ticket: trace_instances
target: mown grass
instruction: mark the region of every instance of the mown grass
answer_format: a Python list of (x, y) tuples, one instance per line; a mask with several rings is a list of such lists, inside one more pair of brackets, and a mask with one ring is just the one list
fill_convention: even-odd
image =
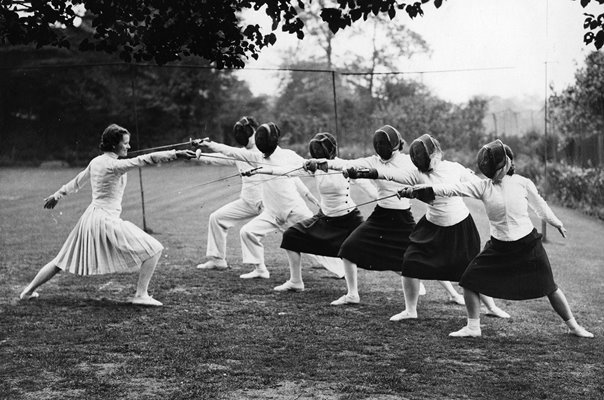
[[(419, 320), (392, 324), (388, 318), (402, 309), (402, 292), (397, 274), (359, 271), (362, 304), (350, 307), (330, 307), (328, 303), (345, 292), (345, 284), (321, 268), (305, 263), (305, 293), (275, 293), (271, 288), (287, 279), (286, 258), (279, 248), (280, 235), (269, 236), (265, 242), (271, 280), (245, 281), (237, 277), (247, 269), (242, 266), (236, 228), (229, 239), (230, 270), (201, 272), (194, 266), (204, 259), (207, 217), (212, 210), (238, 196), (238, 178), (211, 185), (194, 186), (234, 172), (230, 170), (187, 165), (143, 169), (147, 224), (166, 248), (149, 290), (166, 306), (152, 309), (129, 306), (124, 301), (134, 290), (136, 274), (83, 277), (61, 274), (40, 289), (39, 300), (19, 303), (16, 296), (42, 265), (52, 259), (90, 200), (89, 188), (60, 202), (55, 211), (43, 210), (41, 200), (77, 173), (74, 169), (0, 169), (0, 398), (12, 399), (454, 399), (604, 399), (602, 320), (603, 293), (604, 224), (570, 210), (553, 207), (571, 234), (565, 241), (550, 227), (546, 245), (558, 284), (565, 291), (578, 320), (597, 336), (592, 341), (569, 336), (545, 299), (517, 302), (497, 300), (513, 317), (509, 320), (482, 317), (483, 338), (466, 340), (449, 339), (446, 335), (464, 324), (464, 308), (446, 303), (446, 296), (437, 283), (427, 281), (428, 294), (421, 299)], [(139, 174), (133, 170), (124, 199), (123, 218), (141, 225)], [(488, 226), (480, 203), (468, 201), (484, 241), (488, 236)], [(414, 213), (419, 217), (425, 208), (414, 202)], [(368, 214), (373, 206), (363, 206), (363, 213)], [(358, 202), (366, 199), (356, 192)]]

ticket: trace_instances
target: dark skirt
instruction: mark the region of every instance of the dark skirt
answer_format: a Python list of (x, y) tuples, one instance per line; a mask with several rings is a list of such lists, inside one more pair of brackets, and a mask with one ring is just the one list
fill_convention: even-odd
[(353, 211), (342, 216), (336, 217), (329, 217), (323, 214), (321, 210), (314, 216), (293, 225), (284, 232), (282, 241), (281, 248), (297, 252), (332, 257), (337, 257), (341, 245), (344, 241), (363, 221), (363, 217), (358, 209), (354, 209)]
[(341, 246), (338, 256), (349, 260), (354, 263), (360, 268), (371, 270), (385, 271), (389, 270), (399, 272), (401, 271), (404, 254), (409, 244), (409, 236), (413, 230), (415, 223), (410, 209), (403, 210), (393, 209), (388, 209), (376, 206), (369, 218), (353, 231)]
[(458, 282), (468, 266), (480, 251), (480, 237), (472, 217), (468, 215), (466, 219), (452, 226), (444, 227), (436, 225), (428, 221), (424, 215), (421, 219), (410, 236), (411, 243), (405, 252), (402, 270), (403, 276), (428, 280), (444, 280)]
[(460, 280), (460, 285), (464, 288), (496, 298), (515, 300), (521, 300), (538, 298), (546, 296), (557, 290), (549, 261), (541, 240), (542, 236), (534, 228), (531, 233), (516, 241), (507, 242), (498, 240), (494, 238), (487, 242), (482, 252), (471, 262)]

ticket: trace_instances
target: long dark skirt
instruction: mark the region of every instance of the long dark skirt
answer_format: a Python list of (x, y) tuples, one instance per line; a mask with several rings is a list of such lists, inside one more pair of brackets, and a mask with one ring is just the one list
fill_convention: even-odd
[(472, 217), (468, 215), (464, 220), (452, 226), (444, 227), (436, 225), (428, 221), (425, 216), (421, 218), (410, 237), (411, 243), (405, 253), (402, 270), (403, 276), (428, 280), (445, 280), (458, 282), (468, 265), (480, 251), (480, 237)]
[(471, 262), (460, 280), (460, 285), (473, 291), (497, 298), (515, 300), (523, 300), (544, 297), (554, 292), (557, 288), (553, 276), (549, 260), (541, 241), (542, 236), (534, 228), (531, 233), (516, 241), (509, 242), (501, 241), (491, 237), (480, 254)]
[(341, 245), (344, 241), (363, 221), (363, 217), (358, 209), (356, 209), (345, 215), (337, 217), (329, 217), (324, 215), (321, 210), (314, 216), (293, 225), (284, 232), (282, 241), (281, 248), (297, 252), (332, 257), (337, 257)]
[(410, 242), (409, 237), (415, 226), (413, 216), (410, 210), (386, 209), (377, 205), (369, 218), (350, 234), (341, 247), (338, 256), (349, 260), (354, 263), (360, 268), (372, 270), (385, 271), (389, 270), (399, 272), (401, 271), (404, 254)]

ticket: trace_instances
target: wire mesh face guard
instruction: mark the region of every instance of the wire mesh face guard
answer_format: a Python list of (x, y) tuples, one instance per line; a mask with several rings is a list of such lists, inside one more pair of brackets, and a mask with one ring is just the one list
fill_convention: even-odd
[(505, 168), (508, 163), (508, 159), (503, 142), (498, 139), (485, 145), (480, 149), (477, 155), (477, 162), (479, 170), (488, 178), (493, 179), (497, 173), (498, 170)]
[(250, 121), (247, 117), (243, 117), (238, 121), (236, 122), (233, 128), (233, 132), (236, 142), (240, 145), (244, 147), (248, 145), (250, 137), (254, 134), (255, 130)]
[(394, 151), (399, 151), (403, 148), (404, 142), (401, 135), (396, 129), (389, 125), (386, 125), (375, 131), (373, 138), (373, 145), (376, 152), (382, 160), (388, 160), (391, 158)]
[(265, 158), (268, 158), (275, 150), (277, 148), (280, 136), (280, 131), (276, 124), (272, 123), (263, 124), (256, 130), (255, 143), (256, 141), (256, 146), (263, 154)]
[(419, 171), (424, 172), (428, 172), (432, 170), (437, 159), (440, 160), (442, 153), (439, 142), (430, 135), (428, 134), (424, 134), (413, 141), (410, 147), (409, 153), (412, 161)]
[(323, 132), (321, 133), (317, 133), (309, 143), (309, 151), (312, 158), (322, 158), (331, 159), (335, 158), (337, 147), (336, 139), (333, 135), (327, 132)]

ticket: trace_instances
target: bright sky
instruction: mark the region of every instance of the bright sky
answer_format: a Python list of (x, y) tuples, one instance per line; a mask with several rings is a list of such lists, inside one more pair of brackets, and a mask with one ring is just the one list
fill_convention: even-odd
[[(583, 13), (587, 11), (597, 15), (604, 12), (604, 8), (594, 0), (588, 9), (583, 9), (577, 0), (446, 0), (439, 10), (430, 3), (424, 6), (424, 16), (411, 20), (405, 15), (398, 13), (394, 23), (402, 23), (422, 36), (428, 43), (432, 51), (430, 58), (424, 57), (401, 61), (400, 71), (427, 71), (418, 77), (443, 99), (462, 103), (475, 95), (510, 97), (531, 97), (544, 98), (546, 87), (546, 72), (545, 61), (547, 60), (547, 80), (558, 91), (573, 82), (574, 73), (578, 66), (582, 66), (585, 55), (596, 48), (583, 44)], [(258, 61), (249, 62), (241, 77), (249, 81), (252, 89), (256, 93), (275, 94), (279, 81), (274, 74), (251, 70), (255, 68), (278, 68), (285, 49), (298, 45), (301, 52), (306, 44), (298, 42), (295, 36), (280, 33), (276, 45), (263, 51)], [(463, 69), (485, 69), (481, 71), (436, 73), (431, 71), (446, 71)], [(348, 46), (351, 41), (339, 41), (338, 46)]]

